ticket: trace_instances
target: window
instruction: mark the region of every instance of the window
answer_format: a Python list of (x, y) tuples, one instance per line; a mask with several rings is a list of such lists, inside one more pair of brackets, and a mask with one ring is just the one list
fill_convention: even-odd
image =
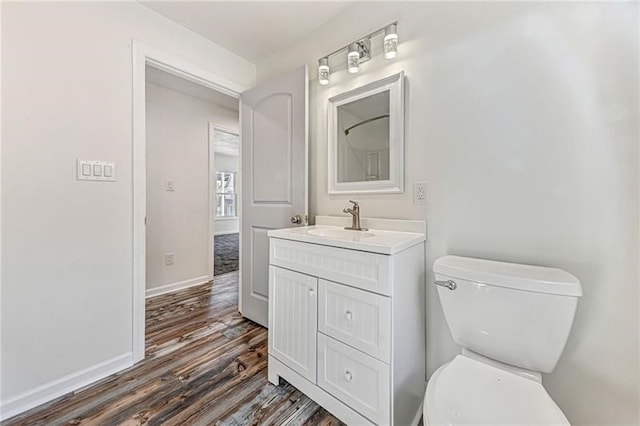
[(235, 172), (216, 172), (216, 217), (237, 217), (236, 207)]

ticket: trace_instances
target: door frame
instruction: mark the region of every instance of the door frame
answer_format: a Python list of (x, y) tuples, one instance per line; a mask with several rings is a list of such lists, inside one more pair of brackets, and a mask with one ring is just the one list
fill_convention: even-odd
[[(133, 362), (137, 363), (145, 358), (145, 301), (146, 279), (146, 152), (146, 85), (145, 66), (149, 65), (155, 68), (238, 99), (241, 93), (249, 88), (157, 49), (151, 47), (136, 40), (132, 40), (132, 102), (133, 106), (132, 163), (133, 200), (132, 233), (133, 274), (132, 287), (132, 346)], [(211, 198), (211, 190), (208, 197)]]

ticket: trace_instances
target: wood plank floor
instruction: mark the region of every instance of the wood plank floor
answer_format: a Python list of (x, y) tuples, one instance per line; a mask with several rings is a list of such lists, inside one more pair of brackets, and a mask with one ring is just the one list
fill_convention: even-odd
[(69, 394), (6, 421), (2, 425), (255, 425), (342, 425), (339, 421), (289, 384), (283, 381), (277, 388), (267, 381), (267, 331), (263, 327), (242, 318), (237, 311), (238, 284), (237, 271), (215, 277), (214, 282), (182, 291), (147, 299), (146, 322), (146, 359), (139, 364), (80, 391)]

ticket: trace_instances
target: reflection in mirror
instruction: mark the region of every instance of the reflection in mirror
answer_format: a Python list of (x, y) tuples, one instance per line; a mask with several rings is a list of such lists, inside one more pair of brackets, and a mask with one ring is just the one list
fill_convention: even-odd
[(328, 181), (330, 194), (381, 193), (395, 193), (404, 192), (404, 73), (400, 72), (380, 80), (372, 82), (330, 98), (328, 112)]
[(337, 110), (338, 120), (337, 150), (338, 182), (357, 182), (362, 181), (389, 180), (389, 91), (384, 91), (361, 99), (338, 106)]

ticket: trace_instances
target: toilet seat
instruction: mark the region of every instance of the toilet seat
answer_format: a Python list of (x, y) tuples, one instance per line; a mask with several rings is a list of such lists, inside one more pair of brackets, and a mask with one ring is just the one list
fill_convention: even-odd
[(464, 355), (458, 355), (451, 362), (440, 367), (429, 380), (424, 403), (424, 425), (569, 425), (567, 419), (539, 382), (515, 374), (470, 358)]

